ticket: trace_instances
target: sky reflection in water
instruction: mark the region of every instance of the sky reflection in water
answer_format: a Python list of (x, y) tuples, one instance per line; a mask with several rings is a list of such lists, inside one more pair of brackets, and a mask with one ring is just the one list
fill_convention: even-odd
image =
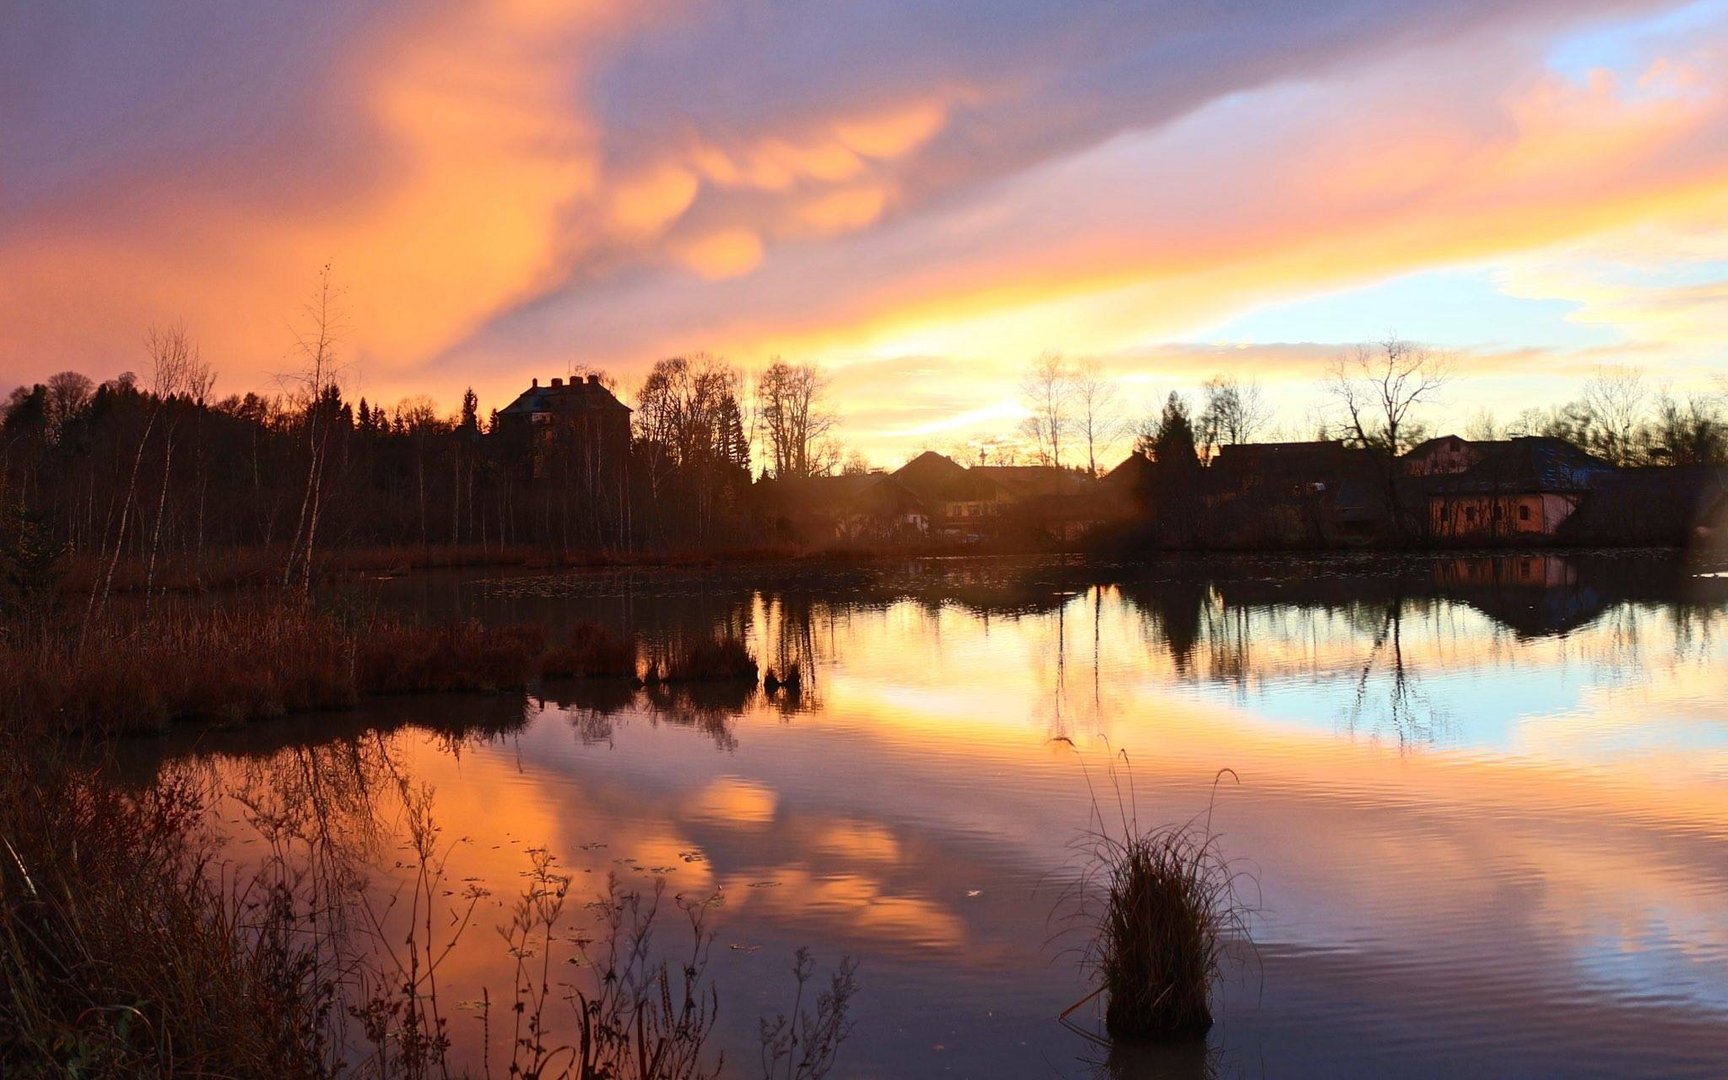
[[(722, 893), (714, 954), (727, 1056), (754, 1073), (756, 1016), (785, 1008), (791, 949), (809, 943), (822, 961), (859, 957), (863, 987), (842, 1073), (855, 1076), (1282, 1075), (1718, 1075), (1728, 1039), (1728, 657), (1720, 633), (1728, 586), (1649, 562), (1540, 559), (1472, 562), (1254, 564), (1176, 572), (1032, 563), (927, 565), (809, 578), (762, 590), (712, 574), (453, 581), (411, 601), (493, 617), (602, 618), (663, 639), (724, 625), (745, 633), (769, 665), (801, 664), (804, 694), (644, 694), (567, 682), (515, 699), (403, 701), (343, 722), (345, 735), (314, 719), (203, 741), (198, 754), (230, 784), (289, 794), (288, 779), (352, 766), (372, 791), (337, 827), (363, 850), (380, 890), (399, 878), (400, 817), (382, 773), (434, 786), (452, 876), (493, 890), (443, 976), (465, 998), (508, 993), (509, 967), (492, 929), (521, 885), (529, 847), (549, 848), (591, 893), (611, 871), (690, 895)], [(1204, 813), (1218, 768), (1241, 776), (1219, 790), (1212, 824), (1258, 884), (1257, 957), (1229, 980), (1211, 1051), (1089, 1063), (1096, 1052), (1053, 1019), (1087, 990), (1055, 918), (1094, 793), (1115, 812), (1105, 768), (1115, 750), (1127, 755), (1139, 819), (1156, 824)], [(452, 1022), (468, 1061), (478, 1052), (478, 1024), (465, 1014)]]

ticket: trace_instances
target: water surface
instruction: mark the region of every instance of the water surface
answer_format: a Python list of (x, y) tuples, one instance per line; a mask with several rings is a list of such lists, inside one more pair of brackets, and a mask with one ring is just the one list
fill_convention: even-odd
[[(248, 822), (257, 806), (302, 807), (365, 868), (379, 897), (414, 877), (403, 849), (401, 794), (427, 786), (447, 846), (449, 891), (488, 889), (440, 977), (454, 1000), (509, 993), (512, 967), (494, 931), (522, 886), (531, 848), (550, 851), (586, 896), (612, 873), (689, 897), (718, 895), (711, 971), (723, 1001), (715, 1039), (742, 1076), (756, 1074), (756, 1017), (787, 1008), (791, 951), (808, 944), (821, 964), (857, 958), (861, 988), (838, 1076), (1723, 1076), (1728, 1057), (1728, 582), (1664, 556), (1610, 556), (1248, 561), (1121, 566), (1055, 561), (937, 561), (839, 571), (636, 572), (416, 578), (367, 588), (367, 602), (502, 621), (598, 619), (639, 634), (650, 652), (684, 636), (740, 633), (769, 666), (800, 665), (800, 694), (717, 687), (689, 695), (565, 681), (518, 696), (400, 700), (341, 717), (309, 717), (151, 750), (207, 771), (232, 794), (220, 814), (238, 858), (262, 844)], [(1219, 1019), (1204, 1048), (1107, 1056), (1055, 1018), (1090, 990), (1062, 916), (1095, 805), (1152, 825), (1205, 815), (1245, 878), (1255, 947), (1221, 985)], [(471, 1009), (451, 1020), (460, 1062), (478, 1065), (484, 1042)]]

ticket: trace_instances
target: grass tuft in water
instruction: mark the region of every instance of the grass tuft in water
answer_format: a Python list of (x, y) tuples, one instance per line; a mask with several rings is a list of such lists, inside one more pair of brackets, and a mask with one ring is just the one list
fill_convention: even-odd
[[(1202, 1038), (1214, 1023), (1210, 996), (1232, 944), (1250, 942), (1246, 918), (1248, 911), (1237, 891), (1243, 876), (1224, 858), (1210, 826), (1210, 807), (1204, 819), (1147, 829), (1139, 824), (1131, 793), (1125, 802), (1114, 769), (1110, 775), (1117, 788), (1120, 831), (1111, 831), (1094, 802), (1095, 826), (1081, 840), (1089, 862), (1079, 886), (1077, 914), (1091, 926), (1091, 938), (1082, 955), (1083, 964), (1097, 975), (1099, 985), (1092, 996), (1106, 995), (1105, 1027), (1111, 1039), (1131, 1041), (1177, 1041)], [(1236, 777), (1228, 768), (1217, 775)]]

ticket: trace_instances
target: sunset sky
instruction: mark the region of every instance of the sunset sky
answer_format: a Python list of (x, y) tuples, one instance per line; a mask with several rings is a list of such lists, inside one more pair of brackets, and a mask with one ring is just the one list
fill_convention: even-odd
[(1043, 350), (1099, 359), (1134, 412), (1217, 371), (1264, 381), (1289, 432), (1307, 423), (1325, 366), (1350, 343), (1398, 334), (1451, 352), (1457, 374), (1429, 419), (1450, 428), (1484, 406), (1506, 420), (1528, 404), (1560, 402), (1601, 365), (1631, 365), (1682, 393), (1713, 388), (1728, 361), (1728, 2), (1425, 0), (1166, 2), (639, 0), (631, 3), (507, 0), (279, 4), (25, 0), (0, 10), (0, 388), (72, 367), (99, 379), (145, 366), (142, 341), (149, 326), (182, 320), (220, 374), (217, 393), (268, 390), (292, 362), (293, 327), (325, 261), (343, 286), (348, 394), (387, 402), (426, 393), (451, 410), (466, 385), (496, 408), (529, 382), (593, 365), (615, 374), (627, 396), (655, 358), (705, 349), (752, 370), (777, 355), (829, 369), (845, 440), (882, 464), (1016, 424), (1018, 374)]

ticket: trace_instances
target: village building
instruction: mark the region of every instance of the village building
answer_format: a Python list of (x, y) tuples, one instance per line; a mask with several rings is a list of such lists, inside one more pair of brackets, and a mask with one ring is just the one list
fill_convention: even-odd
[(1486, 453), (1477, 463), (1461, 472), (1437, 477), (1427, 488), (1427, 523), (1431, 537), (1444, 541), (1554, 537), (1603, 478), (1617, 471), (1614, 466), (1557, 437), (1520, 437)]
[(1559, 537), (1568, 543), (1621, 545), (1653, 543), (1686, 547), (1701, 553), (1721, 554), (1728, 545), (1728, 470), (1710, 466), (1652, 466), (1613, 470), (1595, 477), (1590, 495), (1564, 525)]
[(836, 540), (857, 543), (894, 543), (920, 539), (929, 533), (931, 519), (922, 501), (899, 482), (882, 472), (803, 478), (763, 480), (759, 499), (782, 533), (805, 541)]
[(537, 379), (497, 415), (496, 436), (502, 441), (514, 466), (527, 478), (579, 480), (588, 485), (604, 487), (623, 482), (629, 457), (631, 411), (602, 382), (599, 375), (589, 374), (586, 378), (554, 379), (542, 387)]
[(1506, 440), (1468, 440), (1456, 435), (1446, 435), (1426, 440), (1407, 451), (1399, 460), (1401, 474), (1408, 477), (1455, 475), (1474, 467), (1490, 454), (1509, 447), (1510, 442)]
[(1392, 488), (1384, 462), (1368, 451), (1347, 446), (1340, 440), (1225, 445), (1206, 471), (1203, 483), (1207, 504), (1230, 519), (1255, 518), (1278, 521), (1278, 534), (1288, 541), (1300, 539), (1319, 544), (1361, 544), (1386, 534), (1393, 523)]
[(931, 530), (952, 535), (974, 535), (984, 530), (988, 521), (999, 516), (1013, 498), (1008, 488), (995, 479), (966, 468), (944, 455), (931, 451), (925, 451), (891, 474), (894, 480), (918, 499), (927, 510)]

